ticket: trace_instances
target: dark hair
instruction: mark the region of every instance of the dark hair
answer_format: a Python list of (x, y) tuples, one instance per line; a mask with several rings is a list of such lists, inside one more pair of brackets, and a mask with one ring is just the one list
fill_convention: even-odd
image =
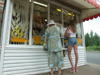
[(75, 33), (77, 32), (76, 23), (74, 20), (71, 20), (70, 23), (71, 28), (74, 34)]

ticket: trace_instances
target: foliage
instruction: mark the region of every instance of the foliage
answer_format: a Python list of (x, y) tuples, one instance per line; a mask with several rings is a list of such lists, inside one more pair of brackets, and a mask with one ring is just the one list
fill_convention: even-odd
[(90, 38), (88, 32), (85, 36), (85, 41), (86, 47), (90, 45), (90, 39), (89, 41)]
[(89, 46), (95, 46), (93, 45), (97, 46), (100, 46), (100, 37), (96, 32), (93, 36), (93, 32), (92, 29), (89, 35), (89, 33), (85, 34), (85, 41), (86, 47)]
[(92, 29), (89, 35), (89, 33), (85, 34), (85, 39), (86, 49), (90, 51), (91, 50), (96, 50), (100, 51), (100, 46), (99, 48), (100, 44), (100, 36), (96, 33), (95, 32), (93, 36), (93, 32)]
[(100, 51), (100, 46), (90, 46), (86, 47), (86, 50), (89, 51)]

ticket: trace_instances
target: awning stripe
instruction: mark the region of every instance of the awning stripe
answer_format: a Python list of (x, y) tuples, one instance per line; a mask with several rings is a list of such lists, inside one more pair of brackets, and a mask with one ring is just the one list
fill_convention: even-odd
[(89, 3), (90, 3), (96, 7), (98, 7), (100, 10), (100, 0), (83, 0), (86, 1)]
[(99, 16), (100, 18), (100, 13), (98, 14), (97, 14), (93, 16), (83, 19), (83, 22), (90, 20), (88, 19), (92, 20), (93, 18), (97, 18)]

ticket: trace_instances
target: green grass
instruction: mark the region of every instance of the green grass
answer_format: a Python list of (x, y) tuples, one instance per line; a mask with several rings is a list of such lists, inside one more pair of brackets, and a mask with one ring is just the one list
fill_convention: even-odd
[(87, 48), (86, 46), (86, 51), (100, 51), (100, 46), (88, 46)]

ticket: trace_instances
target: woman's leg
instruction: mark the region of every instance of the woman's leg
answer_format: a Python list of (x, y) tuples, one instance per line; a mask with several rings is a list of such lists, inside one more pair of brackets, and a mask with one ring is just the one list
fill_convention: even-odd
[(53, 68), (51, 68), (51, 75), (55, 75), (53, 73)]
[(63, 55), (63, 51), (58, 52), (56, 53), (57, 55), (57, 67), (59, 68), (58, 75), (62, 75), (61, 72), (61, 67), (64, 67), (64, 60)]
[(51, 69), (51, 71), (50, 75), (54, 75), (53, 72), (54, 65), (55, 63), (54, 62), (56, 61), (53, 61), (54, 53), (52, 52), (48, 52), (48, 65)]
[(75, 68), (77, 68), (78, 58), (78, 52), (77, 45), (74, 45), (74, 49), (75, 57)]
[(61, 68), (59, 68), (59, 72), (58, 75), (61, 75)]
[(68, 54), (69, 60), (71, 64), (73, 70), (74, 67), (71, 55), (72, 46), (68, 46)]

